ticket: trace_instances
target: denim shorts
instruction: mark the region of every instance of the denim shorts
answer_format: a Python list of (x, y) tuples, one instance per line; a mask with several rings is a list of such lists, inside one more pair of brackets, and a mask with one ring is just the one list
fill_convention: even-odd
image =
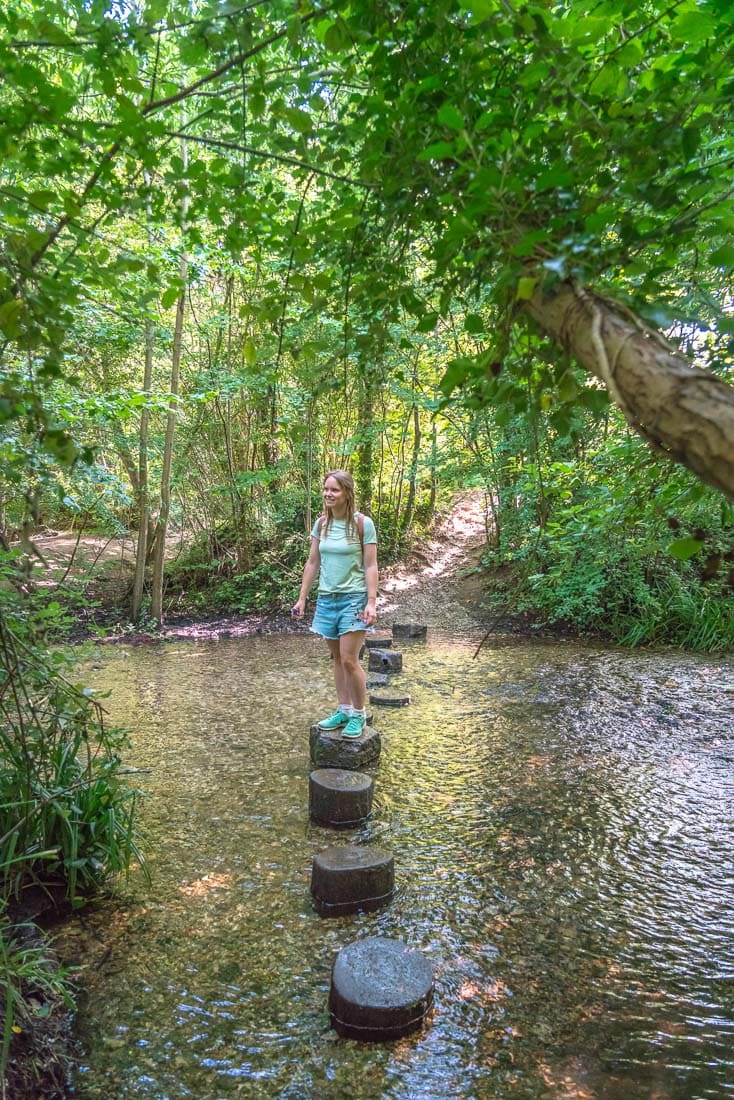
[(336, 640), (342, 635), (350, 632), (363, 631), (374, 632), (374, 627), (366, 627), (361, 617), (367, 602), (367, 592), (343, 592), (345, 593), (318, 594), (313, 622), (309, 630), (329, 640)]

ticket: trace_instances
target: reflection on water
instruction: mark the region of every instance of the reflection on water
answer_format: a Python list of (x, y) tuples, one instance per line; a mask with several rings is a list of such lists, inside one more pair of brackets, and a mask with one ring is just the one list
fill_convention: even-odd
[[(79, 1098), (370, 1098), (600, 1098), (622, 1100), (734, 1096), (734, 748), (731, 663), (670, 654), (626, 654), (519, 642), (493, 652), (439, 640), (403, 646), (405, 671), (397, 681), (415, 700), (411, 708), (376, 713), (385, 746), (376, 777), (375, 818), (355, 834), (358, 842), (389, 846), (395, 854), (397, 894), (391, 906), (377, 913), (321, 921), (309, 905), (311, 856), (327, 844), (354, 842), (355, 833), (334, 832), (308, 823), (308, 725), (331, 709), (330, 668), (317, 639), (278, 636), (104, 651), (94, 683), (114, 690), (107, 706), (134, 731), (129, 761), (151, 772), (142, 778), (153, 885), (135, 876), (122, 900), (85, 914), (65, 931), (61, 945), (67, 961), (83, 963), (80, 1023), (84, 1053), (74, 1092)], [(423, 1035), (376, 1047), (336, 1039), (326, 1009), (331, 963), (340, 946), (368, 933), (401, 937), (431, 958), (437, 977), (435, 1017)]]

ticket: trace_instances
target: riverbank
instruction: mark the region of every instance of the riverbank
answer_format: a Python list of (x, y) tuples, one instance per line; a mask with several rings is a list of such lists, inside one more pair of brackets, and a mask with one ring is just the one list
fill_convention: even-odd
[[(417, 544), (402, 562), (381, 571), (378, 599), (378, 629), (389, 629), (394, 621), (416, 621), (447, 635), (476, 638), (478, 644), (488, 632), (500, 643), (502, 638), (535, 637), (571, 640), (579, 636), (567, 623), (546, 624), (528, 613), (487, 606), (487, 594), (499, 578), (482, 566), (482, 554), (486, 547), (486, 521), (483, 493), (472, 491), (457, 495), (451, 510), (440, 518), (430, 536)], [(105, 610), (96, 624), (80, 622), (72, 630), (71, 641), (93, 640), (100, 644), (147, 645), (158, 641), (219, 640), (269, 633), (286, 634), (308, 634), (308, 625), (292, 621), (288, 608), (279, 607), (261, 614), (243, 615), (210, 613), (168, 615), (160, 632), (141, 631), (127, 624), (117, 623)]]

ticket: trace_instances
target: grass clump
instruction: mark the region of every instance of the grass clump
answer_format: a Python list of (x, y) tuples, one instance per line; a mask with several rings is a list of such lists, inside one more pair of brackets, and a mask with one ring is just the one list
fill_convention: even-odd
[(0, 1081), (15, 1083), (23, 1065), (29, 1072), (45, 1060), (28, 1055), (29, 1034), (49, 1021), (59, 1006), (71, 1005), (71, 989), (39, 931), (21, 918), (32, 897), (63, 898), (73, 907), (81, 906), (115, 874), (126, 873), (134, 862), (143, 863), (136, 832), (136, 792), (127, 785), (121, 759), (125, 733), (106, 726), (102, 706), (91, 691), (73, 682), (73, 659), (47, 647), (42, 624), (20, 608), (6, 589), (0, 609), (0, 1029)]

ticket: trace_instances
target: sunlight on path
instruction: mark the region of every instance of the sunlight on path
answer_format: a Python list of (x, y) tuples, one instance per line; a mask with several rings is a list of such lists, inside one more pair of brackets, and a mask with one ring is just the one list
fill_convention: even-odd
[(412, 618), (424, 623), (456, 631), (476, 631), (478, 619), (459, 604), (454, 586), (459, 570), (473, 568), (486, 539), (483, 491), (477, 490), (463, 494), (443, 521), (433, 538), (411, 554), (409, 560), (386, 572), (380, 583), (378, 609), (380, 616)]

